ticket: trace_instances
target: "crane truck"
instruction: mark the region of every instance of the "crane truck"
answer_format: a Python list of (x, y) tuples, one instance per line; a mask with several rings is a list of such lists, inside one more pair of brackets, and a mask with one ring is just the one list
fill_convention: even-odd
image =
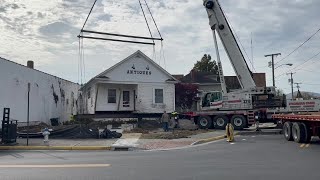
[[(188, 112), (183, 115), (192, 120), (201, 128), (209, 128), (213, 127), (219, 129), (224, 129), (229, 120), (236, 130), (245, 128), (255, 123), (255, 118), (266, 113), (266, 108), (271, 108), (280, 107), (284, 104), (281, 98), (277, 97), (276, 94), (275, 87), (257, 87), (253, 79), (252, 74), (249, 68), (227, 20), (218, 0), (204, 0), (203, 4), (207, 12), (210, 27), (212, 31), (216, 52), (218, 69), (221, 85), (221, 91), (217, 91), (205, 92), (200, 95), (200, 110), (192, 112)], [(235, 72), (238, 80), (241, 86), (241, 89), (233, 92), (227, 92), (219, 53), (216, 33), (219, 35), (220, 39)]]

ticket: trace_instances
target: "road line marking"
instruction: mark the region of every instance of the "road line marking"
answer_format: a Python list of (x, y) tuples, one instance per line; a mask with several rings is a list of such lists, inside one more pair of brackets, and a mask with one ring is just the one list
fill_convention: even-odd
[(302, 144), (301, 143), (300, 148), (303, 148), (305, 145), (306, 144)]
[(0, 168), (82, 168), (99, 167), (109, 167), (112, 165), (108, 164), (62, 164), (58, 165), (59, 164), (55, 165), (0, 165)]
[(310, 145), (311, 144), (308, 144), (304, 147), (308, 148)]

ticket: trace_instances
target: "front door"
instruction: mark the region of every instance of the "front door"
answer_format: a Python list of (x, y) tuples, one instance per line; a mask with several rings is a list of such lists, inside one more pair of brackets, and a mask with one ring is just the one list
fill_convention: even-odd
[(130, 107), (131, 105), (130, 98), (131, 100), (130, 95), (130, 91), (123, 91), (122, 96), (123, 96), (122, 99), (122, 105), (123, 109), (132, 109)]

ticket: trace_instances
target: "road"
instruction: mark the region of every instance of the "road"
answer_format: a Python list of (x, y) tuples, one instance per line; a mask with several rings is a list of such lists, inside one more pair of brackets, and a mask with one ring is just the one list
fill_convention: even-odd
[(320, 179), (320, 174), (318, 170), (320, 165), (320, 142), (318, 141), (310, 144), (302, 145), (292, 142), (285, 141), (282, 135), (262, 135), (258, 136), (244, 136), (236, 137), (236, 141), (231, 144), (224, 141), (219, 141), (195, 147), (183, 149), (166, 151), (134, 151), (128, 152), (64, 151), (34, 151), (30, 152), (12, 151), (4, 151), (0, 152), (0, 180), (33, 180), (37, 179), (68, 180), (94, 180), (117, 179), (122, 180), (127, 179), (142, 180), (179, 179), (183, 180), (200, 179), (206, 180), (211, 179), (235, 179), (239, 180), (258, 179), (288, 179), (292, 180), (299, 179)]

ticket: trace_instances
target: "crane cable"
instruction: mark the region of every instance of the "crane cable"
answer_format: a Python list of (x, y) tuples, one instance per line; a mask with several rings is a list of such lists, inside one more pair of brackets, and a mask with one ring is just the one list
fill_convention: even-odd
[[(149, 12), (155, 26), (159, 35), (162, 40), (161, 41), (160, 56), (159, 62), (161, 62), (161, 58), (163, 58), (165, 68), (166, 70), (166, 61), (164, 51), (163, 45), (163, 41), (162, 41), (163, 39), (157, 24), (152, 13), (146, 0), (144, 0), (146, 6)], [(160, 66), (160, 63), (159, 64)]]
[[(79, 37), (79, 57), (78, 74), (78, 84), (80, 81), (81, 85), (82, 85), (85, 80), (85, 65), (84, 54), (83, 39)], [(79, 34), (79, 35), (83, 35), (82, 29), (83, 30), (90, 16), (95, 5), (97, 1), (98, 0), (95, 0), (89, 12)]]
[[(161, 59), (163, 58), (165, 70), (166, 68), (166, 62), (164, 49), (163, 44), (163, 38), (160, 31), (158, 26), (156, 22), (149, 6), (146, 0), (144, 0), (146, 6), (151, 17), (154, 24), (161, 39), (160, 57), (159, 58), (159, 66), (161, 63)], [(154, 53), (155, 54), (155, 46), (153, 50), (154, 50), (153, 54)], [(139, 1), (140, 3), (140, 0)], [(141, 6), (141, 3), (140, 4)]]
[[(151, 37), (152, 39), (153, 37), (149, 24), (147, 19), (143, 8), (140, 0), (138, 0), (139, 2), (140, 7), (142, 11), (144, 17), (148, 30)], [(152, 40), (154, 44), (153, 45), (153, 56), (155, 62), (156, 60), (155, 45), (155, 42), (156, 41)]]
[[(253, 65), (253, 61), (249, 58), (249, 56), (244, 47), (240, 39), (232, 25), (230, 20), (229, 19), (227, 15), (221, 7), (221, 10), (225, 16), (227, 23), (230, 25), (231, 31), (234, 33), (236, 40), (237, 38), (244, 52), (253, 68), (252, 71), (253, 71), (257, 72)], [(249, 66), (248, 67), (249, 69)]]
[(78, 54), (78, 84), (80, 84), (81, 83), (82, 85), (82, 78), (81, 80), (82, 76), (82, 72), (81, 68), (82, 70), (81, 61), (81, 38), (79, 38), (79, 47), (78, 51), (79, 49)]
[[(78, 83), (82, 84), (81, 85), (86, 81), (85, 70), (86, 69), (85, 64), (84, 54), (83, 39), (81, 38), (79, 38), (79, 54), (78, 52), (79, 57), (78, 74)], [(81, 32), (80, 34), (82, 34)]]

